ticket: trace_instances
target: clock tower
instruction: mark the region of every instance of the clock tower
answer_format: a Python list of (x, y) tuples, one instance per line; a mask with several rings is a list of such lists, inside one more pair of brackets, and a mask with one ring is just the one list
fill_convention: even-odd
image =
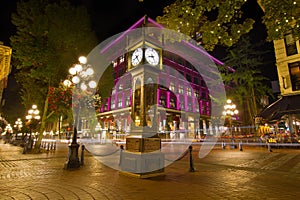
[(162, 64), (162, 51), (159, 47), (145, 41), (141, 41), (139, 46), (137, 45), (129, 51), (128, 68), (127, 72), (131, 74), (132, 80), (132, 98), (131, 115), (130, 134), (126, 139), (126, 150), (122, 153), (121, 162), (121, 169), (123, 173), (128, 173), (142, 178), (147, 177), (155, 176), (163, 174), (164, 168), (164, 155), (161, 151), (161, 140), (158, 135), (158, 120), (157, 101), (158, 79)]

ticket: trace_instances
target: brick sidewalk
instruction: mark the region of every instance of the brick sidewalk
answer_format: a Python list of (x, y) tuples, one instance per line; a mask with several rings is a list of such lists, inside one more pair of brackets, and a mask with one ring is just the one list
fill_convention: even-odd
[(85, 166), (75, 170), (63, 170), (68, 150), (67, 144), (59, 144), (56, 151), (42, 154), (22, 154), (22, 148), (0, 143), (0, 199), (124, 199), (198, 199), (295, 199), (300, 196), (298, 185), (300, 178), (300, 157), (299, 150), (276, 149), (271, 153), (264, 148), (251, 148), (245, 147), (243, 152), (236, 149), (221, 150), (218, 146), (202, 159), (197, 158), (199, 146), (194, 146), (193, 153), (195, 172), (189, 172), (189, 160), (187, 156), (166, 167), (164, 177), (145, 179), (138, 179), (122, 175), (117, 171), (103, 165), (94, 157), (86, 152)]

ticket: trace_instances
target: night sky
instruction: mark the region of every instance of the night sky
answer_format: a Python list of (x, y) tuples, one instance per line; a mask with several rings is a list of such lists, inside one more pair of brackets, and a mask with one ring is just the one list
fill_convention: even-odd
[[(87, 6), (92, 18), (93, 29), (95, 30), (100, 42), (108, 38), (125, 30), (146, 14), (151, 18), (154, 19), (159, 15), (163, 15), (163, 8), (175, 1), (173, 0), (146, 0), (142, 3), (137, 0), (110, 0), (106, 1), (98, 0), (73, 0), (74, 4), (84, 2)], [(14, 66), (11, 74), (9, 77), (8, 87), (4, 92), (4, 97), (6, 101), (5, 105), (2, 111), (7, 118), (16, 118), (25, 115), (25, 111), (19, 100), (18, 93), (18, 88), (13, 76)], [(10, 46), (9, 41), (9, 37), (15, 33), (15, 28), (10, 22), (11, 13), (16, 11), (16, 4), (17, 0), (1, 0), (0, 15), (0, 39), (5, 45)], [(253, 18), (257, 21), (254, 26), (254, 30), (250, 32), (253, 39), (258, 42), (265, 39), (266, 35), (266, 32), (263, 25), (261, 24), (260, 19), (263, 14), (255, 0), (248, 0), (248, 5), (245, 11), (247, 15)], [(268, 69), (262, 72), (268, 75), (269, 79), (273, 80), (277, 79), (277, 75), (276, 68), (274, 63), (275, 61), (272, 42), (265, 47), (271, 51), (270, 53), (266, 58), (266, 62), (270, 62), (270, 67), (263, 69)], [(222, 51), (214, 51), (214, 56), (220, 60), (222, 60)], [(13, 116), (7, 117), (8, 113)]]

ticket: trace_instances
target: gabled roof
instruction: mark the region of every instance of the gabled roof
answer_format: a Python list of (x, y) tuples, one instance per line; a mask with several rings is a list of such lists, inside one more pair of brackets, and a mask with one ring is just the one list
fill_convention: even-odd
[[(121, 34), (116, 39), (109, 43), (102, 49), (100, 53), (102, 54), (104, 53), (113, 46), (125, 39), (126, 35), (127, 35), (132, 31), (135, 29), (145, 27), (156, 27), (160, 29), (161, 29), (165, 28), (154, 20), (146, 16), (145, 16), (141, 18), (128, 29)], [(224, 63), (219, 60), (208, 53), (204, 50), (193, 44), (185, 41), (184, 43), (189, 47), (194, 50), (209, 58), (215, 63), (219, 65), (224, 65)], [(234, 71), (235, 70), (229, 67), (228, 67), (230, 71)]]

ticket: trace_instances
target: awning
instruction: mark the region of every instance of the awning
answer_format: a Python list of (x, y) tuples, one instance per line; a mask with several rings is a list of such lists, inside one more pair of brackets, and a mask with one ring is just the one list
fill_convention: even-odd
[(280, 119), (283, 115), (288, 114), (300, 114), (300, 95), (291, 95), (287, 96), (283, 96), (279, 99), (264, 109), (259, 115), (260, 116), (270, 121), (272, 120), (276, 120)]

